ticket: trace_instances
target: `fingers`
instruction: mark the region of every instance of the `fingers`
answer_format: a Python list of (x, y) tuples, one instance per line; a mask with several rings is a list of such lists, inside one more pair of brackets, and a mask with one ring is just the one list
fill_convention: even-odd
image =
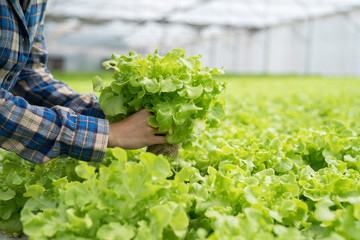
[(150, 134), (154, 135), (151, 138), (151, 144), (163, 144), (167, 143), (166, 138), (166, 136), (167, 132), (161, 132), (160, 133), (159, 128), (154, 128), (149, 125), (148, 126), (147, 119), (148, 117), (154, 114), (150, 112), (145, 109), (143, 109), (139, 111), (140, 113), (144, 115), (146, 120), (146, 124), (150, 129)]
[(153, 114), (145, 109), (142, 109), (138, 112), (147, 116), (149, 116), (153, 115)]
[(167, 142), (166, 137), (164, 136), (154, 136), (153, 140), (154, 144), (166, 144)]
[(152, 131), (151, 132), (155, 135), (160, 135), (164, 136), (169, 132), (161, 132), (160, 133), (159, 128), (152, 128)]
[(157, 136), (165, 136), (169, 133), (167, 132), (161, 132), (160, 133), (159, 128), (153, 128), (152, 131), (153, 134)]
[(150, 126), (147, 121), (148, 117), (153, 114), (144, 109), (143, 109), (138, 112), (120, 121), (109, 125), (109, 134), (108, 147), (120, 147), (126, 149), (136, 149), (156, 144), (162, 144), (167, 143), (165, 135), (168, 133), (160, 132), (158, 128), (154, 128)]

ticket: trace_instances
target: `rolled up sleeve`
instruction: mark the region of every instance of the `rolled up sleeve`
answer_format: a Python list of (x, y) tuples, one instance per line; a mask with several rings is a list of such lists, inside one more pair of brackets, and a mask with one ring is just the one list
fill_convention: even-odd
[(14, 152), (23, 158), (34, 163), (44, 163), (56, 157), (72, 157), (80, 160), (97, 162), (102, 160), (106, 152), (109, 130), (109, 123), (106, 119), (97, 98), (93, 93), (83, 94), (77, 93), (64, 83), (53, 78), (46, 66), (47, 54), (43, 32), (43, 22), (36, 36), (27, 61), (24, 67), (17, 77), (16, 82), (10, 92), (0, 87), (0, 146), (5, 149)]
[(23, 97), (14, 96), (10, 93), (0, 88), (0, 144), (2, 148), (14, 152), (25, 159), (38, 164), (44, 163), (54, 158), (67, 156), (86, 161), (101, 161), (104, 157), (107, 146), (109, 128), (109, 124), (107, 120), (90, 116), (76, 114), (73, 110), (60, 106), (55, 106), (51, 108), (30, 105)]

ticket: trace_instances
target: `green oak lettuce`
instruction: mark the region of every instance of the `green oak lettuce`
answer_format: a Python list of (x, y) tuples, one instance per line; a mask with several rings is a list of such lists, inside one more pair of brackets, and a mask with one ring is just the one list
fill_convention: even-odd
[(87, 163), (69, 159), (58, 159), (42, 165), (33, 165), (10, 153), (0, 150), (0, 229), (10, 232), (23, 229), (30, 240), (66, 240), (151, 239), (222, 240), (226, 239), (287, 240), (322, 240), (326, 239), (347, 240), (358, 240), (360, 235), (360, 92), (360, 81), (348, 79), (284, 78), (277, 79), (245, 77), (232, 80), (227, 77), (232, 87), (226, 91), (227, 112), (231, 112), (218, 128), (207, 128), (194, 139), (192, 148), (183, 149), (179, 155), (178, 162), (138, 150), (108, 149), (104, 161), (100, 163)]
[(56, 202), (46, 208), (39, 208), (38, 203), (50, 201), (42, 192), (46, 193), (45, 189), (38, 185), (28, 186), (27, 195), (32, 197), (25, 205), (22, 211), (21, 216), (25, 234), (29, 236), (29, 240), (48, 239), (90, 239), (111, 240), (124, 239), (153, 240), (165, 238), (170, 239), (183, 239), (188, 232), (189, 220), (187, 213), (190, 200), (184, 183), (168, 179), (173, 175), (168, 160), (161, 156), (156, 156), (150, 153), (142, 153), (139, 157), (139, 162), (129, 162), (127, 151), (115, 147), (107, 156), (112, 161), (107, 165), (92, 166), (87, 163), (83, 162), (74, 168), (77, 175), (82, 180), (69, 182), (65, 177), (52, 182), (56, 187)]
[[(79, 163), (74, 159), (67, 158), (65, 159), (57, 159), (42, 165), (35, 165), (28, 162), (19, 157), (15, 153), (11, 153), (0, 149), (0, 230), (15, 236), (21, 234), (22, 230), (22, 225), (20, 221), (20, 213), (25, 204), (31, 205), (32, 204), (38, 208), (48, 208), (54, 205), (53, 201), (56, 197), (54, 187), (52, 182), (64, 177), (69, 181), (80, 179), (77, 176), (74, 170), (75, 166)], [(35, 203), (31, 198), (38, 195), (42, 195), (46, 188), (46, 196), (49, 198), (45, 201), (40, 201)]]
[(112, 54), (111, 60), (102, 63), (106, 69), (113, 69), (114, 73), (113, 77), (114, 81), (110, 85), (106, 86), (98, 76), (93, 79), (94, 91), (101, 92), (99, 100), (101, 106), (107, 118), (111, 122), (119, 121), (132, 114), (144, 108), (150, 112), (155, 114), (148, 119), (149, 124), (154, 127), (159, 128), (159, 132), (167, 132), (167, 141), (171, 144), (176, 144), (186, 142), (190, 139), (195, 129), (204, 129), (204, 122), (213, 127), (218, 127), (220, 122), (224, 115), (224, 101), (219, 99), (219, 95), (223, 92), (225, 84), (217, 80), (214, 76), (224, 74), (222, 69), (202, 67), (198, 57), (187, 57), (184, 50), (180, 49), (175, 49), (164, 57), (160, 56), (157, 49), (153, 55), (150, 54), (143, 58), (134, 52), (130, 52), (128, 56)]

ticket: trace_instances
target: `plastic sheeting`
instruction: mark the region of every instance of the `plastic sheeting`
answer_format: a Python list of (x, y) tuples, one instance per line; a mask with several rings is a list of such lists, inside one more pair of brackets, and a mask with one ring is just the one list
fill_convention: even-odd
[(202, 64), (214, 67), (224, 66), (230, 72), (256, 74), (310, 74), (333, 75), (360, 75), (360, 0), (154, 0), (114, 0), (110, 1), (90, 0), (53, 0), (48, 3), (46, 22), (46, 37), (50, 55), (64, 60), (64, 70), (90, 70), (101, 69), (101, 62), (109, 58), (113, 52), (125, 54), (129, 51), (135, 51), (141, 55), (152, 53), (157, 46), (162, 54), (174, 48), (184, 48), (189, 55), (203, 55)]
[(49, 40), (58, 44), (72, 44), (87, 45), (101, 44), (106, 47), (122, 47), (126, 46), (141, 47), (157, 44), (162, 45), (173, 45), (198, 41), (235, 29), (259, 29), (283, 23), (309, 18), (316, 18), (324, 15), (355, 8), (360, 6), (360, 0), (180, 0), (158, 0), (154, 1), (144, 0), (114, 0), (110, 1), (92, 0), (53, 0), (48, 2), (47, 17), (48, 26), (47, 33)]

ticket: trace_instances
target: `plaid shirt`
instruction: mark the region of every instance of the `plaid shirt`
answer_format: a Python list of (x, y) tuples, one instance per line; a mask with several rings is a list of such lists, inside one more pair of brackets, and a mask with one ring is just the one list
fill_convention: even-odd
[(46, 0), (30, 0), (26, 1), (14, 0), (0, 0), (0, 147), (13, 152), (34, 163), (44, 163), (53, 158), (67, 156), (86, 161), (102, 161), (107, 146), (109, 127), (109, 122), (104, 119), (104, 115), (94, 94), (78, 94), (63, 83), (54, 79), (46, 67), (47, 55), (43, 33), (43, 24)]

